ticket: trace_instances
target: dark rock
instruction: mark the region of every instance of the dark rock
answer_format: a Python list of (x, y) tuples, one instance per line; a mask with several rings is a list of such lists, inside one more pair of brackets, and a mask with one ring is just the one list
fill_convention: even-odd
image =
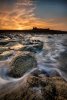
[(1, 35), (0, 33), (0, 38), (3, 39), (7, 37), (5, 35)]
[[(14, 87), (15, 88), (11, 90), (13, 91), (8, 91), (8, 92), (4, 94), (6, 95), (0, 96), (0, 100), (67, 100), (67, 83), (60, 77), (52, 77), (50, 78), (49, 76), (49, 78), (45, 76), (37, 77), (30, 75), (26, 78), (27, 79), (22, 80), (17, 83), (14, 84), (14, 86), (12, 84), (12, 87)], [(10, 84), (7, 85), (10, 86)], [(11, 89), (10, 87), (9, 89)]]
[(37, 69), (35, 70), (31, 73), (32, 75), (37, 77), (41, 74), (43, 73), (39, 70)]
[(30, 40), (28, 41), (24, 43), (23, 44), (27, 47), (23, 50), (34, 52), (36, 52), (42, 50), (43, 46), (43, 42), (39, 40)]
[(0, 45), (4, 45), (8, 44), (8, 41), (0, 41)]
[(10, 49), (13, 50), (23, 51), (25, 47), (25, 46), (19, 43), (14, 44), (13, 46), (9, 46)]
[(3, 40), (1, 37), (0, 41), (0, 45), (5, 45), (9, 43), (10, 39), (9, 37), (5, 37)]
[(6, 47), (0, 46), (0, 53), (1, 53), (8, 50), (8, 47)]
[(13, 52), (14, 51), (4, 51), (4, 52), (0, 54), (0, 60), (4, 60), (8, 59), (8, 57), (12, 56)]
[(12, 67), (10, 72), (13, 77), (20, 77), (27, 71), (37, 66), (37, 63), (35, 58), (33, 54), (29, 52), (23, 52), (23, 53), (14, 58), (11, 64)]
[(52, 36), (48, 36), (48, 38), (52, 38)]

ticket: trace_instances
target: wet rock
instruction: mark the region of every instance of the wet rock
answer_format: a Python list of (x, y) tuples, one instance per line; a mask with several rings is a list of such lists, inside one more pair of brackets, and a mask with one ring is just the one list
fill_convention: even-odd
[(25, 86), (23, 90), (22, 96), (24, 99), (25, 100), (66, 100), (67, 98), (67, 94), (66, 96), (67, 92), (67, 84), (62, 78), (58, 77), (49, 78), (44, 76), (45, 77), (41, 77), (29, 76), (27, 79), (26, 84), (25, 82)]
[(42, 50), (43, 46), (43, 42), (38, 40), (26, 40), (22, 41), (22, 42), (23, 43), (15, 41), (13, 42), (10, 41), (6, 46), (7, 46), (11, 49), (9, 50), (14, 50), (25, 51), (36, 52)]
[(6, 47), (0, 46), (0, 53), (1, 53), (8, 50), (8, 47)]
[(4, 45), (8, 44), (8, 41), (0, 41), (0, 45)]
[(48, 38), (52, 38), (52, 36), (48, 36)]
[(1, 37), (0, 41), (0, 45), (5, 45), (9, 43), (10, 39), (11, 38), (7, 37), (3, 39)]
[(22, 50), (26, 47), (25, 46), (19, 43), (17, 43), (9, 48), (12, 50)]
[(13, 51), (4, 51), (4, 52), (0, 54), (0, 60), (5, 60), (9, 58), (11, 55), (12, 57)]
[[(1, 96), (0, 97), (1, 100), (67, 100), (67, 83), (60, 77), (49, 77), (49, 78), (45, 76), (41, 76), (43, 75), (37, 77), (32, 75), (29, 75), (26, 79), (22, 80), (17, 83), (14, 84), (14, 86), (11, 86), (15, 88), (13, 90), (8, 92), (9, 93), (5, 93), (5, 95)], [(9, 86), (11, 85), (9, 84), (8, 84)], [(19, 83), (19, 87), (18, 85)]]
[(36, 52), (42, 50), (43, 46), (43, 42), (39, 40), (29, 40), (27, 42), (26, 40), (23, 44), (27, 47), (23, 50), (34, 52)]
[(32, 75), (38, 77), (41, 73), (42, 75), (42, 71), (38, 69), (35, 70), (31, 73)]
[(25, 51), (23, 50), (27, 47), (23, 45), (22, 44), (17, 42), (18, 41), (13, 41), (15, 42), (11, 42), (6, 45), (7, 46), (8, 46), (10, 50), (21, 51)]
[(19, 42), (14, 41), (16, 42), (11, 42), (13, 41), (9, 42), (6, 46), (11, 47), (17, 44)]
[(56, 86), (57, 93), (58, 95), (57, 100), (67, 100), (67, 94), (66, 96), (67, 92), (67, 82), (65, 81), (60, 77), (53, 77), (52, 79), (54, 83)]
[(6, 38), (6, 36), (1, 34), (0, 35), (0, 39), (2, 39)]
[(33, 54), (29, 52), (23, 52), (23, 53), (19, 55), (14, 58), (11, 64), (12, 68), (11, 66), (11, 71), (10, 72), (11, 76), (16, 77), (20, 77), (27, 71), (37, 66), (37, 63), (35, 58)]

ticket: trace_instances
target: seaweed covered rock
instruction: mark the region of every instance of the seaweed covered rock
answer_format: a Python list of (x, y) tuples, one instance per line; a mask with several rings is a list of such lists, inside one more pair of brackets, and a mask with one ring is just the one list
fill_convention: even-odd
[(25, 99), (27, 99), (29, 95), (29, 99), (31, 100), (35, 99), (33, 100), (55, 100), (55, 99), (57, 95), (56, 87), (54, 83), (53, 84), (53, 80), (52, 82), (48, 77), (43, 76), (45, 77), (40, 77), (30, 76), (28, 79), (26, 84), (30, 85), (29, 86), (27, 91), (27, 95), (26, 95)]
[(52, 79), (55, 85), (56, 85), (57, 95), (57, 100), (67, 100), (67, 82), (65, 81), (60, 77), (53, 77)]
[(67, 94), (66, 96), (67, 92), (67, 83), (60, 77), (48, 77), (41, 75), (37, 76), (39, 77), (32, 76), (28, 77), (27, 81), (26, 86), (30, 86), (27, 88), (25, 89), (27, 89), (26, 92), (26, 96), (24, 97), (25, 99), (23, 100), (25, 100), (29, 97), (30, 100), (34, 100), (32, 99), (37, 100), (67, 100)]
[[(4, 91), (3, 93), (5, 94), (0, 95), (0, 100), (67, 100), (67, 83), (60, 77), (45, 77), (47, 76), (40, 74), (42, 75), (34, 76), (31, 74), (29, 75), (25, 78), (23, 80), (21, 79), (22, 80), (15, 82), (17, 83), (8, 84), (5, 90), (8, 88), (10, 90), (7, 92)], [(4, 87), (5, 89), (5, 86)]]
[(20, 77), (27, 71), (37, 66), (37, 63), (35, 58), (33, 54), (29, 52), (22, 52), (24, 53), (20, 54), (14, 58), (11, 64), (11, 68), (10, 73), (13, 77)]

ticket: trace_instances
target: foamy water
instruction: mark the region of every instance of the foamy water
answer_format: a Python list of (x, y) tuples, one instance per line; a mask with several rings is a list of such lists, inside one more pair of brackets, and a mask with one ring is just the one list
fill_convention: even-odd
[[(65, 63), (67, 62), (64, 62), (63, 57), (61, 54), (63, 52), (67, 52), (66, 49), (67, 51), (67, 47), (63, 45), (64, 41), (67, 37), (67, 35), (65, 36), (66, 35), (62, 36), (61, 35), (57, 36), (51, 36), (51, 38), (47, 38), (49, 37), (47, 35), (43, 35), (37, 36), (38, 35), (31, 37), (30, 35), (31, 39), (35, 39), (40, 40), (44, 42), (44, 46), (42, 51), (41, 52), (37, 52), (35, 56), (36, 56), (37, 61), (37, 65), (38, 64), (36, 68), (32, 69), (24, 74), (21, 78), (13, 78), (9, 76), (8, 75), (10, 65), (10, 61), (11, 62), (13, 57), (17, 54), (17, 50), (16, 53), (14, 50), (13, 54), (14, 55), (10, 57), (6, 60), (2, 61), (0, 61), (0, 95), (4, 95), (4, 93), (9, 92), (6, 90), (13, 90), (13, 89), (18, 87), (20, 85), (18, 85), (20, 81), (21, 81), (23, 84), (25, 80), (28, 76), (29, 75), (36, 70), (37, 70), (37, 69), (42, 71), (44, 75), (44, 73), (45, 73), (51, 77), (56, 76), (57, 74), (61, 76), (63, 79), (67, 81), (67, 73), (65, 72), (64, 71), (65, 68), (67, 71), (67, 67), (66, 69), (65, 65), (66, 67)], [(63, 63), (59, 62), (59, 61), (60, 57), (62, 61), (63, 59)], [(62, 69), (62, 64), (64, 65)], [(66, 58), (67, 60), (67, 56), (66, 54)]]

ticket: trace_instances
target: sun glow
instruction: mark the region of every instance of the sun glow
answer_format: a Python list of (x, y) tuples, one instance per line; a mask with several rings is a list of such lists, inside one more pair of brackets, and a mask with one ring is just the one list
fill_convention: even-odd
[(54, 18), (56, 19), (52, 18), (53, 19), (48, 18), (50, 19), (46, 19), (38, 18), (35, 14), (35, 9), (36, 9), (35, 5), (34, 5), (32, 0), (23, 0), (23, 3), (22, 0), (20, 1), (22, 2), (18, 1), (20, 2), (16, 2), (12, 5), (14, 6), (8, 7), (11, 9), (8, 9), (7, 5), (3, 5), (5, 6), (1, 8), (0, 11), (0, 31), (1, 29), (4, 30), (20, 30), (29, 29), (33, 28), (34, 25), (34, 27), (43, 28), (58, 29), (63, 30), (67, 30), (67, 25), (63, 23), (60, 23), (59, 22), (60, 19), (63, 20), (64, 23), (64, 20), (66, 20), (65, 23), (67, 20), (67, 19), (63, 18), (65, 19), (57, 18), (59, 19)]
[(21, 27), (18, 27), (17, 30), (23, 30), (25, 28)]

